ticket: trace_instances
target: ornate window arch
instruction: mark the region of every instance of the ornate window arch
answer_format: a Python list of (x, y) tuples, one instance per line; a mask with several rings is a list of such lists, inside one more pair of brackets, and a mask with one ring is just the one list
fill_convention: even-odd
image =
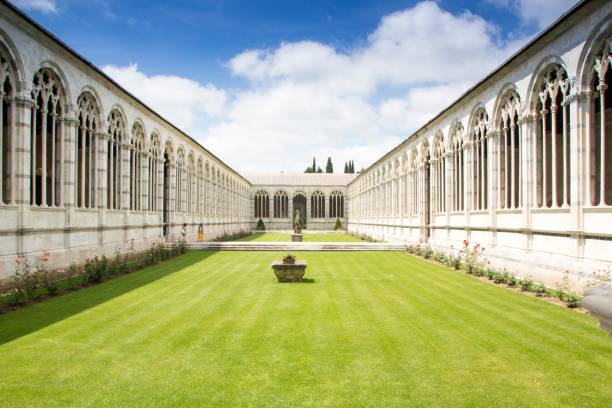
[(320, 191), (315, 191), (311, 196), (311, 218), (325, 218), (325, 198), (324, 194)]
[(97, 133), (99, 130), (99, 109), (98, 104), (95, 98), (91, 93), (86, 91), (81, 94), (77, 101), (77, 131), (75, 145), (75, 206), (81, 208), (94, 208), (96, 205), (96, 186), (97, 182), (96, 178), (97, 158)]
[(121, 164), (122, 160), (122, 146), (125, 136), (125, 122), (122, 113), (117, 109), (113, 109), (110, 113), (108, 119), (108, 132), (109, 136), (107, 154), (107, 208), (116, 210), (121, 209), (121, 186), (122, 168)]
[(569, 164), (570, 157), (569, 128), (569, 105), (565, 102), (570, 90), (570, 82), (566, 71), (560, 64), (553, 64), (545, 68), (539, 76), (536, 88), (537, 95), (536, 112), (536, 153), (535, 157), (536, 173), (536, 203), (538, 207), (549, 208), (568, 207), (570, 200), (569, 187), (570, 189)]
[(612, 36), (608, 36), (590, 61), (591, 80), (590, 85), (590, 95), (592, 95), (589, 105), (590, 113), (588, 127), (589, 131), (587, 139), (588, 143), (588, 169), (589, 203), (594, 206), (612, 206), (612, 90), (610, 86), (612, 82)]
[(254, 214), (255, 218), (269, 218), (269, 201), (270, 201), (268, 193), (265, 191), (261, 190), (256, 192), (254, 202)]
[(479, 108), (473, 113), (470, 129), (470, 137), (472, 145), (472, 191), (473, 197), (472, 206), (472, 210), (486, 210), (488, 207), (488, 164), (489, 160), (488, 153), (488, 115), (484, 108)]
[(464, 211), (465, 180), (464, 176), (465, 168), (464, 145), (463, 141), (464, 131), (462, 124), (460, 122), (456, 122), (451, 129), (450, 136), (450, 152), (451, 180), (452, 191), (451, 192), (450, 211)]
[(288, 197), (286, 191), (278, 190), (274, 195), (274, 210), (273, 212), (274, 218), (288, 218)]
[(413, 148), (411, 155), (411, 161), (409, 173), (410, 191), (411, 202), (410, 203), (410, 214), (413, 215), (417, 214), (418, 210), (419, 187), (418, 178), (418, 171), (419, 165), (418, 156), (418, 152), (416, 148)]
[(203, 161), (200, 156), (197, 163), (196, 196), (196, 207), (195, 211), (197, 214), (204, 215), (204, 197), (203, 182), (204, 172)]
[(15, 202), (15, 193), (14, 189), (15, 179), (15, 168), (14, 164), (15, 152), (13, 116), (14, 108), (14, 99), (15, 79), (11, 63), (9, 59), (2, 51), (3, 48), (0, 45), (0, 178), (1, 182), (0, 195), (0, 204), (10, 204)]
[(194, 210), (195, 192), (195, 166), (193, 152), (189, 152), (187, 160), (186, 175), (186, 212), (191, 213), (195, 212)]
[(63, 90), (61, 82), (57, 74), (48, 68), (42, 68), (34, 75), (31, 96), (34, 102), (31, 112), (31, 185), (30, 198), (31, 204), (35, 206), (56, 207), (62, 205), (62, 188), (63, 172), (62, 167), (64, 150), (63, 145)]
[(145, 155), (145, 134), (142, 126), (139, 122), (135, 122), (132, 128), (132, 134), (130, 154), (130, 210), (138, 211), (142, 210), (143, 185), (143, 159)]
[(204, 188), (205, 192), (204, 207), (204, 216), (211, 216), (211, 187), (212, 183), (211, 176), (211, 170), (210, 165), (207, 160), (204, 166)]
[(329, 203), (329, 214), (330, 218), (344, 218), (344, 197), (341, 191), (334, 191), (330, 194)]
[(443, 137), (440, 131), (435, 137), (433, 144), (433, 160), (432, 167), (433, 171), (432, 178), (433, 194), (434, 198), (433, 203), (433, 212), (438, 213), (446, 211), (446, 181), (445, 183), (446, 166), (445, 149)]
[(184, 189), (185, 167), (185, 159), (183, 147), (179, 147), (177, 151), (177, 158), (175, 170), (176, 172), (176, 179), (175, 183), (176, 193), (175, 191), (176, 196), (175, 211), (178, 212), (183, 212), (185, 209), (184, 199), (185, 197)]
[(508, 89), (502, 96), (499, 105), (499, 110), (496, 116), (498, 121), (497, 125), (498, 141), (497, 150), (498, 170), (498, 191), (499, 195), (498, 204), (498, 208), (508, 208), (512, 209), (519, 208), (521, 201), (520, 195), (521, 195), (520, 171), (521, 165), (521, 130), (519, 121), (520, 115), (520, 98), (517, 92), (513, 89)]
[(159, 135), (154, 132), (151, 136), (149, 148), (148, 169), (149, 173), (148, 184), (148, 210), (153, 211), (159, 211), (158, 204), (159, 193), (158, 189), (159, 183), (159, 165), (161, 158), (161, 151)]

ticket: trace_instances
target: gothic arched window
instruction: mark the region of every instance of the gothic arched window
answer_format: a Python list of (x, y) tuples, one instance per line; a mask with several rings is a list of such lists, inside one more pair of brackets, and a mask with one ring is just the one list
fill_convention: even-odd
[(110, 112), (108, 119), (108, 130), (109, 136), (107, 154), (107, 209), (121, 209), (121, 182), (122, 172), (121, 168), (122, 154), (122, 143), (124, 139), (125, 131), (125, 122), (120, 111), (115, 109)]
[(5, 204), (10, 204), (14, 202), (14, 149), (15, 147), (13, 137), (13, 82), (12, 71), (8, 60), (0, 51), (0, 178), (1, 182), (0, 195), (0, 203)]
[(481, 108), (474, 115), (470, 127), (472, 146), (472, 185), (473, 197), (472, 210), (486, 210), (488, 206), (488, 128), (487, 126), (488, 116), (485, 110)]
[(133, 127), (132, 132), (132, 142), (130, 152), (130, 209), (136, 211), (142, 210), (142, 204), (143, 190), (142, 186), (143, 180), (143, 159), (145, 154), (144, 145), (145, 138), (143, 129), (140, 123), (136, 122)]
[(159, 189), (159, 165), (161, 158), (161, 152), (159, 136), (154, 133), (151, 138), (149, 150), (148, 167), (149, 176), (148, 179), (148, 211), (159, 211), (158, 205), (159, 195), (158, 187)]
[(601, 52), (597, 54), (592, 63), (592, 73), (591, 90), (593, 97), (590, 107), (591, 115), (589, 139), (590, 143), (589, 156), (589, 169), (590, 203), (597, 206), (612, 205), (612, 90), (610, 86), (612, 82), (612, 57), (611, 53), (612, 43), (612, 36), (604, 42)]
[(255, 194), (254, 207), (254, 212), (255, 218), (269, 218), (269, 194), (265, 191), (259, 191)]
[(344, 198), (342, 192), (338, 191), (333, 191), (330, 196), (329, 201), (329, 212), (330, 218), (344, 218)]
[(568, 76), (564, 68), (559, 65), (553, 65), (546, 69), (540, 77), (537, 89), (537, 95), (538, 99), (536, 109), (537, 118), (536, 123), (536, 202), (538, 207), (550, 208), (565, 207), (569, 206), (570, 198), (569, 189), (570, 185), (569, 168), (570, 153), (569, 134), (569, 106), (565, 101), (570, 89)]
[(63, 179), (62, 168), (63, 157), (62, 94), (61, 82), (55, 73), (49, 69), (43, 68), (34, 75), (33, 84), (31, 95), (34, 102), (31, 112), (31, 183), (30, 200), (32, 205), (52, 207), (61, 205), (62, 179)]
[(521, 156), (520, 152), (521, 132), (519, 121), (520, 101), (518, 94), (513, 90), (509, 90), (502, 97), (498, 119), (498, 144), (497, 149), (499, 193), (498, 208), (508, 208), (513, 209), (520, 207), (520, 178)]
[(463, 141), (463, 127), (460, 123), (456, 123), (451, 130), (450, 143), (450, 154), (451, 182), (452, 186), (450, 207), (451, 211), (464, 211), (464, 191), (465, 193), (464, 175), (465, 167)]
[(321, 191), (317, 191), (312, 194), (311, 199), (311, 218), (325, 218), (325, 196)]
[(96, 100), (90, 92), (85, 92), (79, 96), (77, 103), (78, 107), (77, 116), (77, 131), (75, 145), (75, 154), (75, 206), (81, 208), (94, 208), (96, 204), (95, 196), (96, 186), (97, 151), (96, 146), (96, 142), (97, 138), (96, 133), (99, 128), (99, 109)]
[(446, 211), (446, 201), (445, 197), (446, 191), (446, 185), (445, 181), (446, 167), (445, 151), (442, 134), (440, 134), (435, 137), (433, 148), (433, 161), (432, 166), (433, 170), (432, 179), (434, 201), (433, 204), (433, 212), (437, 213)]
[(277, 191), (274, 196), (274, 218), (288, 218), (288, 197), (285, 191)]

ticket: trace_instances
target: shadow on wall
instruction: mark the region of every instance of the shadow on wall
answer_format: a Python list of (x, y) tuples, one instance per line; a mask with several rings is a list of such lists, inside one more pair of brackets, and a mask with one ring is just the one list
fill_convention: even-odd
[[(163, 262), (157, 265), (116, 278), (98, 285), (85, 288), (46, 300), (42, 302), (0, 315), (0, 345), (4, 344), (34, 332), (89, 309), (172, 274), (214, 255), (214, 253), (197, 251), (199, 252), (190, 252), (177, 258)], [(169, 262), (174, 263), (172, 268), (166, 267)]]

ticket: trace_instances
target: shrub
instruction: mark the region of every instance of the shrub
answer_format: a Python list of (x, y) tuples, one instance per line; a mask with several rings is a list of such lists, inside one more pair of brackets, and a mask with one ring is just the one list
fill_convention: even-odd
[(520, 279), (519, 279), (515, 276), (511, 274), (510, 274), (509, 278), (507, 282), (508, 286), (513, 287), (519, 286), (520, 282)]
[(463, 242), (463, 248), (460, 252), (461, 257), (468, 273), (477, 275), (478, 276), (482, 276), (486, 271), (483, 270), (485, 260), (482, 255), (482, 252), (484, 252), (484, 247), (481, 247), (480, 244), (475, 244), (471, 249), (469, 245), (469, 241), (465, 240)]
[(107, 258), (104, 254), (100, 259), (97, 255), (93, 258), (88, 258), (85, 263), (84, 267), (84, 271), (83, 278), (86, 283), (98, 283), (102, 281), (109, 271), (109, 263)]
[(265, 231), (265, 229), (266, 229), (263, 221), (262, 218), (260, 218), (257, 223), (256, 226), (256, 230), (261, 231)]
[(430, 247), (426, 247), (424, 251), (423, 252), (423, 257), (426, 259), (430, 259), (434, 253), (434, 252)]
[(534, 290), (534, 282), (529, 277), (524, 279), (521, 282), (521, 290), (524, 291), (530, 291)]
[(337, 218), (334, 226), (334, 230), (337, 231), (342, 229), (342, 225), (339, 218)]
[(450, 257), (449, 255), (449, 260), (450, 266), (452, 266), (455, 270), (459, 270), (461, 266), (461, 260), (460, 256), (456, 255), (451, 255)]
[(288, 254), (282, 260), (283, 264), (291, 264), (289, 265), (295, 264), (296, 259), (294, 255)]
[(580, 304), (580, 300), (581, 300), (580, 296), (573, 292), (569, 293), (567, 293), (564, 297), (563, 301), (565, 302), (568, 308), (577, 308)]
[(543, 297), (547, 295), (547, 289), (543, 284), (539, 284), (535, 286), (534, 291), (535, 292), (537, 297)]

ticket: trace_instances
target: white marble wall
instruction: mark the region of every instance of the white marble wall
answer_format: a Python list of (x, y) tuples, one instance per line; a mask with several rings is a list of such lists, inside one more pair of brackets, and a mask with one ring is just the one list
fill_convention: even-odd
[[(344, 198), (344, 209), (343, 213), (344, 217), (339, 217), (343, 228), (347, 228), (348, 222), (348, 210), (347, 189), (347, 185), (327, 186), (288, 186), (266, 185), (252, 185), (251, 190), (251, 200), (249, 210), (252, 229), (254, 229), (260, 217), (255, 217), (255, 207), (254, 198), (256, 193), (260, 191), (264, 191), (268, 193), (269, 199), (269, 217), (261, 217), (267, 230), (291, 230), (293, 227), (293, 199), (298, 193), (306, 197), (307, 215), (307, 230), (333, 230), (336, 221), (336, 217), (330, 217), (330, 205), (329, 201), (330, 197), (333, 192), (338, 192), (342, 194)], [(274, 218), (274, 194), (279, 191), (284, 191), (288, 197), (288, 218)], [(311, 196), (317, 191), (321, 192), (325, 199), (325, 216), (322, 218), (311, 218)]]
[[(74, 260), (81, 261), (88, 256), (113, 253), (117, 249), (126, 250), (133, 245), (136, 250), (145, 248), (163, 235), (163, 192), (166, 187), (170, 195), (166, 203), (169, 215), (166, 239), (177, 238), (183, 225), (187, 223), (187, 240), (195, 240), (198, 224), (203, 224), (207, 240), (221, 234), (249, 230), (252, 216), (249, 205), (250, 183), (190, 137), (173, 126), (116, 85), (101, 73), (2, 3), (0, 7), (0, 53), (5, 61), (13, 91), (6, 101), (12, 105), (10, 135), (13, 142), (10, 203), (0, 204), (0, 278), (10, 275), (14, 268), (16, 256), (33, 257), (45, 250), (50, 251), (50, 267), (62, 267)], [(31, 117), (33, 76), (42, 68), (50, 69), (59, 81), (62, 109), (61, 123), (63, 160), (61, 164), (61, 205), (52, 207), (32, 205), (30, 201), (31, 175)], [(85, 91), (93, 95), (97, 106), (99, 126), (96, 135), (97, 162), (95, 166), (95, 208), (79, 208), (75, 202), (75, 147), (77, 132), (77, 100)], [(123, 174), (121, 182), (121, 204), (119, 209), (107, 209), (107, 187), (108, 117), (112, 109), (119, 111), (125, 124), (120, 164)], [(140, 204), (138, 210), (130, 210), (130, 189), (134, 188), (130, 178), (129, 155), (132, 148), (132, 130), (136, 122), (144, 131)], [(156, 210), (150, 209), (149, 190), (149, 159), (152, 155), (157, 162)], [(177, 203), (176, 178), (177, 167), (183, 169), (181, 204)], [(192, 173), (191, 206), (187, 205), (187, 173)], [(170, 176), (165, 184), (163, 174), (166, 163)], [(159, 143), (159, 151), (153, 152), (151, 148), (154, 139)], [(164, 162), (165, 151), (170, 159)]]
[[(592, 146), (593, 135), (591, 99), (598, 89), (592, 89), (593, 66), (612, 33), (612, 2), (590, 1), (485, 80), (367, 169), (349, 184), (349, 230), (381, 237), (391, 241), (428, 244), (434, 247), (448, 249), (462, 247), (464, 239), (486, 246), (486, 255), (496, 267), (506, 268), (524, 276), (528, 275), (552, 285), (559, 282), (564, 271), (569, 271), (574, 283), (595, 271), (610, 268), (612, 255), (612, 203), (591, 203), (591, 179), (596, 176), (588, 169), (594, 158)], [(565, 107), (570, 121), (566, 136), (569, 140), (568, 161), (569, 203), (542, 208), (537, 205), (536, 194), (543, 187), (536, 176), (537, 153), (535, 143), (541, 114), (536, 108), (539, 96), (537, 87), (544, 71), (553, 64), (558, 64), (567, 72), (569, 88), (557, 110), (559, 116)], [(518, 125), (520, 129), (519, 191), (522, 197), (518, 209), (503, 205), (504, 182), (498, 176), (505, 156), (499, 154), (500, 135), (505, 131), (500, 124), (502, 96), (510, 89), (520, 97)], [(475, 210), (472, 165), (474, 158), (470, 133), (478, 109), (484, 109), (488, 116), (488, 159), (487, 209)], [(462, 194), (465, 204), (462, 210), (450, 205), (457, 190), (453, 169), (451, 136), (456, 128), (461, 128), (465, 152), (464, 165), (460, 170), (465, 182)], [(446, 164), (440, 179), (433, 177), (438, 160), (445, 160)], [(433, 148), (440, 138), (446, 154), (438, 159)], [(605, 173), (612, 175), (612, 157), (606, 157)], [(426, 162), (431, 166), (431, 178), (428, 184), (425, 176)], [(608, 131), (606, 143), (612, 143), (612, 134)], [(437, 205), (444, 199), (446, 206)], [(442, 182), (445, 190), (438, 189)]]

